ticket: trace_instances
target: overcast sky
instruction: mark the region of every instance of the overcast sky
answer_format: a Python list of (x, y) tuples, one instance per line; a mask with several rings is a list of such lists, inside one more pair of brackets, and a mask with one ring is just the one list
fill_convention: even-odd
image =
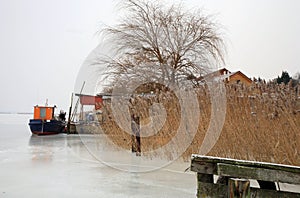
[[(39, 104), (44, 104), (47, 98), (50, 104), (56, 104), (59, 109), (67, 110), (70, 103), (70, 99), (78, 73), (84, 61), (98, 44), (100, 40), (96, 34), (104, 25), (114, 25), (120, 11), (115, 8), (116, 1), (86, 0), (0, 0), (0, 22), (1, 26), (0, 39), (0, 65), (1, 71), (0, 86), (1, 90), (0, 107), (0, 112), (10, 111), (15, 112), (31, 112), (34, 105)], [(288, 72), (292, 75), (300, 71), (300, 26), (299, 22), (300, 16), (300, 0), (253, 0), (249, 1), (231, 0), (182, 0), (183, 4), (190, 8), (195, 7), (204, 8), (207, 14), (216, 14), (216, 19), (223, 25), (226, 39), (228, 43), (227, 68), (232, 71), (240, 70), (250, 77), (260, 77), (266, 79), (272, 79), (280, 75), (283, 70)]]

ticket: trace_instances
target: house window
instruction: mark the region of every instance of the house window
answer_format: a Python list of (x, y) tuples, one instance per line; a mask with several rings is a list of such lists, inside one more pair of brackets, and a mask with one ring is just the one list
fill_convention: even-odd
[(240, 82), (240, 80), (237, 80), (236, 83), (239, 84)]

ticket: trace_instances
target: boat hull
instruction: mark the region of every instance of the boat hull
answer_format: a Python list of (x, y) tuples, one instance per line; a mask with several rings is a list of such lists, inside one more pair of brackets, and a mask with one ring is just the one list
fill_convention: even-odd
[(29, 125), (32, 133), (38, 135), (50, 135), (55, 134), (62, 133), (65, 128), (65, 122), (56, 120), (45, 121), (40, 119), (30, 119)]

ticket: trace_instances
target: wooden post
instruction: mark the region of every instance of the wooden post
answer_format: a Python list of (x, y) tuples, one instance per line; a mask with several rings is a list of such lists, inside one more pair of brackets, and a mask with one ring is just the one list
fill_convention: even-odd
[(140, 118), (138, 116), (134, 115), (133, 115), (131, 119), (132, 136), (132, 152), (136, 152), (136, 155), (139, 156), (141, 155), (141, 149), (140, 132)]
[(246, 179), (241, 179), (231, 178), (229, 179), (228, 190), (228, 198), (250, 198), (250, 181)]
[(197, 173), (198, 186), (197, 195), (198, 198), (205, 198), (210, 197), (211, 193), (212, 195), (213, 175), (211, 174), (207, 174)]

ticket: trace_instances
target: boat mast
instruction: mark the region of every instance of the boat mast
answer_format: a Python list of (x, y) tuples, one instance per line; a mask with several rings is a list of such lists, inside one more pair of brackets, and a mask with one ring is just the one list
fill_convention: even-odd
[(73, 94), (72, 92), (71, 99), (71, 104), (69, 108), (68, 122), (67, 125), (67, 131), (69, 134), (70, 130), (71, 118), (72, 107), (73, 99)]

